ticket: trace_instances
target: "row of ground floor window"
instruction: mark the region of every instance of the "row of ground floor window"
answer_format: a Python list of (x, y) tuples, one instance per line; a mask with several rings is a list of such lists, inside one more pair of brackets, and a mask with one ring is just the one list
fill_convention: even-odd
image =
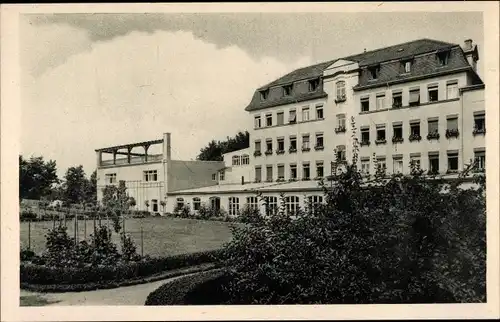
[[(455, 172), (459, 171), (459, 154), (458, 150), (447, 150), (445, 156), (441, 156), (439, 151), (429, 151), (426, 157), (420, 153), (410, 153), (405, 166), (405, 159), (403, 154), (396, 154), (392, 155), (392, 164), (388, 166), (386, 156), (364, 157), (360, 158), (361, 172), (366, 175), (370, 174), (374, 174), (377, 169), (388, 170), (393, 173), (410, 173), (410, 164), (414, 164), (418, 167), (430, 172), (435, 173)], [(268, 182), (289, 180), (299, 180), (299, 168), (301, 171), (301, 180), (319, 179), (325, 176), (325, 166), (324, 161), (316, 161), (312, 163), (309, 161), (304, 161), (299, 166), (296, 162), (288, 164), (288, 179), (285, 174), (286, 170), (285, 164), (272, 165), (272, 164), (255, 166), (255, 181), (260, 182), (264, 180)], [(485, 170), (485, 148), (479, 148), (474, 150), (474, 154), (477, 170)], [(345, 161), (345, 154), (342, 154), (338, 160)], [(315, 165), (315, 172), (311, 172), (312, 165)], [(263, 173), (265, 169), (265, 178), (263, 178)], [(424, 164), (423, 160), (424, 158), (427, 164)]]
[(201, 209), (202, 205), (216, 211), (222, 210), (227, 212), (230, 216), (238, 216), (245, 208), (259, 210), (262, 214), (271, 215), (277, 213), (283, 203), (285, 213), (294, 214), (301, 209), (305, 210), (309, 209), (313, 209), (318, 205), (324, 203), (324, 197), (318, 194), (316, 195), (303, 196), (293, 195), (285, 195), (282, 202), (278, 196), (264, 196), (260, 198), (256, 196), (230, 196), (221, 198), (217, 196), (208, 197), (204, 202), (201, 197), (177, 197), (176, 202), (175, 209), (179, 210), (188, 207), (196, 213)]

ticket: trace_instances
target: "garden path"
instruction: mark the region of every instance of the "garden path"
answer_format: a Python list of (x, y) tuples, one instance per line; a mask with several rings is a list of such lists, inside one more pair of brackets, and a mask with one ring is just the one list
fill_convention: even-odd
[[(115, 305), (143, 306), (149, 293), (150, 293), (164, 284), (187, 275), (183, 275), (149, 283), (116, 288), (82, 292), (52, 293), (41, 293), (21, 290), (20, 297), (37, 297), (42, 302), (47, 302), (46, 306), (56, 306), (81, 305), (92, 306)], [(195, 273), (188, 275), (194, 275)]]

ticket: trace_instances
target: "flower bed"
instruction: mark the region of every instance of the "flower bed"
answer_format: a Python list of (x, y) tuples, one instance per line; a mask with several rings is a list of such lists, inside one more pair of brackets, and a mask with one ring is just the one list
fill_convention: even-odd
[(20, 276), (21, 286), (25, 285), (74, 285), (92, 283), (99, 284), (114, 283), (127, 280), (139, 279), (163, 272), (207, 263), (212, 263), (220, 254), (220, 250), (209, 251), (165, 257), (163, 258), (145, 258), (137, 262), (120, 263), (116, 265), (109, 265), (87, 266), (78, 268), (74, 267), (52, 267), (34, 264), (29, 262), (22, 262), (20, 268)]

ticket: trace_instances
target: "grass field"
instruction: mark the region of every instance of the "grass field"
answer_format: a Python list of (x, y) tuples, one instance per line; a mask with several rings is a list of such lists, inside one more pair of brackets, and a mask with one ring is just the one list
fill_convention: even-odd
[[(141, 237), (140, 228), (142, 219), (143, 233), (143, 241), (144, 255), (159, 256), (163, 256), (217, 249), (231, 239), (230, 223), (214, 221), (206, 221), (174, 218), (170, 218), (152, 217), (154, 218), (138, 219), (131, 218), (126, 220), (125, 229), (127, 233), (131, 235), (137, 246), (137, 250), (140, 255), (141, 251)], [(45, 235), (52, 226), (53, 222), (31, 222), (31, 249), (38, 253), (42, 252), (45, 248)], [(20, 222), (20, 237), (21, 247), (28, 247), (28, 222)], [(80, 220), (78, 230), (79, 240), (83, 240), (85, 236), (84, 222)], [(72, 238), (74, 235), (74, 220), (72, 221), (67, 221), (68, 233)], [(87, 233), (87, 240), (93, 231), (93, 221), (86, 221)], [(113, 232), (112, 238), (119, 245), (119, 235)], [(106, 225), (106, 220), (102, 220), (102, 225)], [(112, 230), (112, 223), (110, 220), (109, 226)]]

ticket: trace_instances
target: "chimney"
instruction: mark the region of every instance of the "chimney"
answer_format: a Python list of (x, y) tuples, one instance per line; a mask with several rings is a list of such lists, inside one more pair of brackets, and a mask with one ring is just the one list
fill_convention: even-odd
[(477, 62), (479, 59), (478, 51), (477, 49), (477, 45), (473, 43), (472, 39), (468, 39), (464, 41), (464, 43), (463, 50), (466, 58), (469, 63), (475, 72), (477, 69)]
[(163, 136), (163, 159), (167, 161), (170, 161), (171, 159), (171, 133), (164, 133)]

